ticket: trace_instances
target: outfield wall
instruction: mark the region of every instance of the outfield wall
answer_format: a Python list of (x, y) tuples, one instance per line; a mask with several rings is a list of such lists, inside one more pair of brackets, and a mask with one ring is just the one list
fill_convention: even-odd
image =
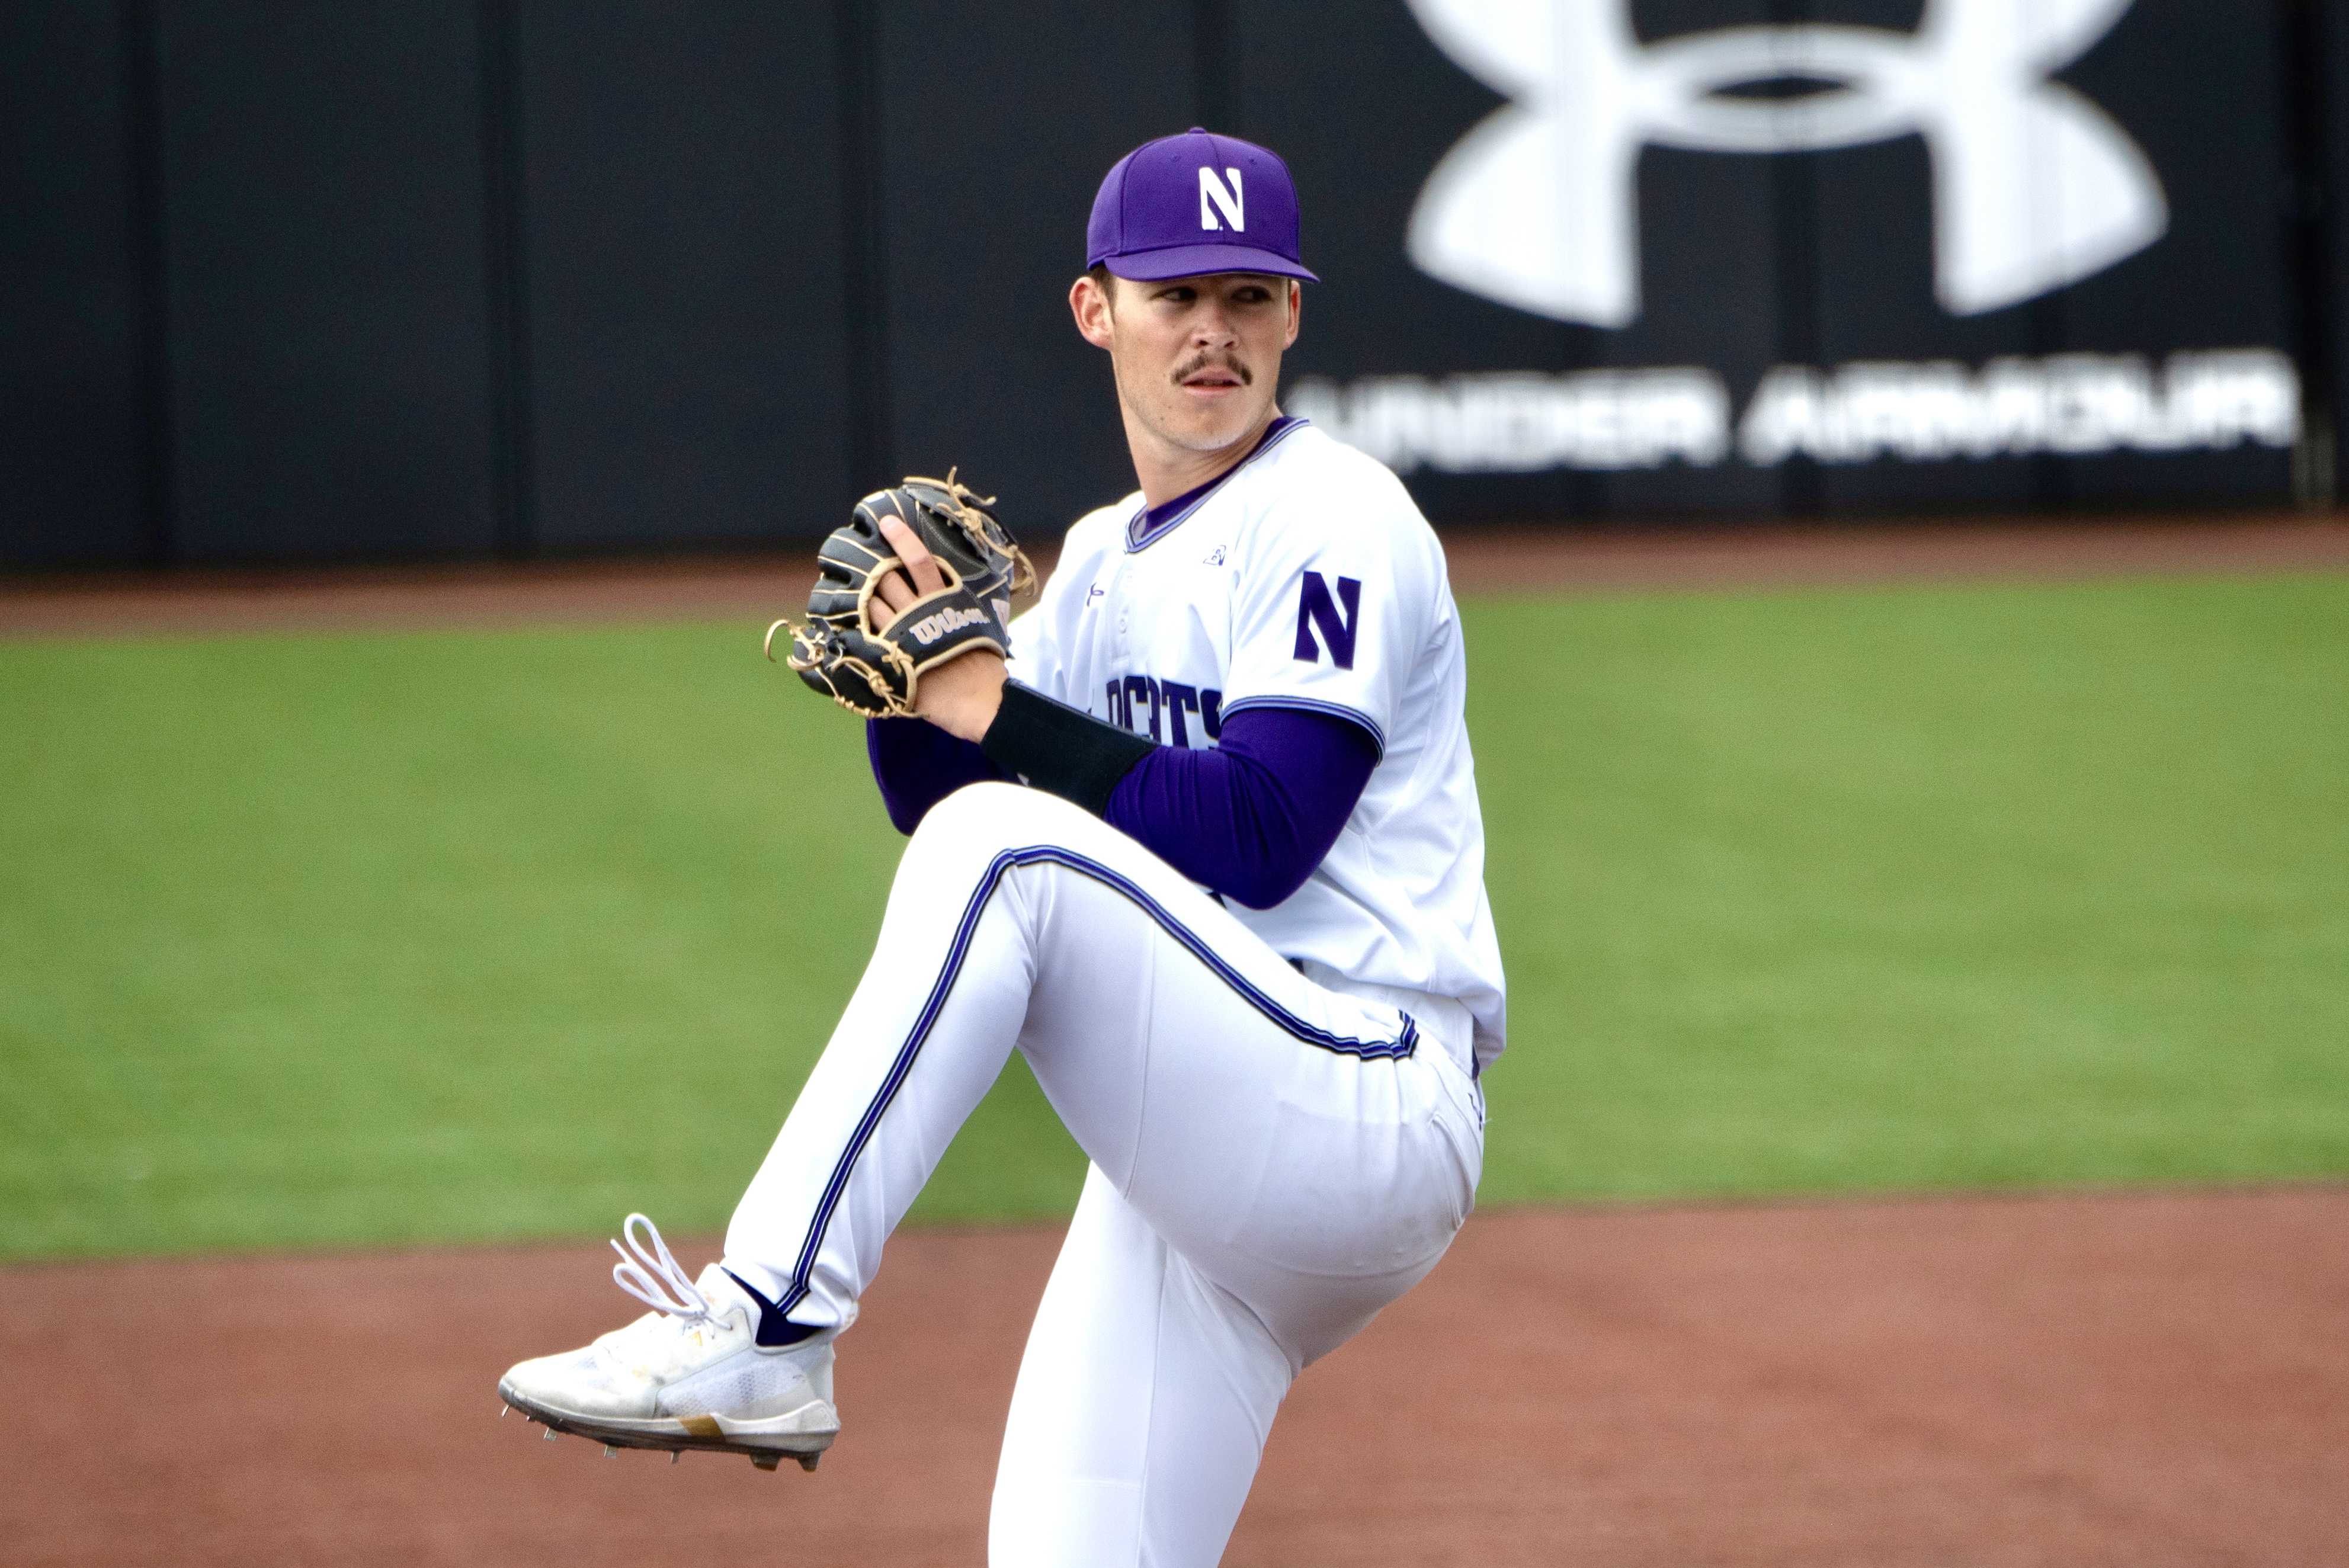
[(767, 545), (820, 535), (852, 495), (902, 472), (963, 465), (1025, 530), (1047, 531), (1131, 484), (1102, 364), (1069, 329), (1063, 299), (1100, 172), (1137, 141), (1199, 122), (1268, 142), (1288, 158), (1303, 191), (1307, 262), (1319, 271), (1285, 400), (1394, 465), (1437, 520), (1576, 522), (2332, 500), (2346, 203), (2325, 193), (2349, 162), (2349, 18), (2333, 0), (1379, 0), (1341, 7), (1269, 0), (978, 5), (863, 0), (789, 8), (735, 0), (36, 0), (0, 18), (0, 564), (152, 563), (487, 556)]

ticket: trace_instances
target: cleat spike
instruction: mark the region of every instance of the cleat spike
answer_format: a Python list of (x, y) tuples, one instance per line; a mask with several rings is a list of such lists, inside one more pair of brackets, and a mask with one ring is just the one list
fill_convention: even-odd
[(817, 1468), (821, 1457), (820, 1453), (811, 1453), (798, 1456), (800, 1465), (803, 1471), (813, 1472)]
[(559, 1434), (554, 1428), (550, 1427), (545, 1430), (543, 1440), (551, 1442), (556, 1439)]
[(781, 1456), (779, 1452), (770, 1451), (764, 1451), (750, 1456), (755, 1467), (764, 1471), (774, 1471), (778, 1467)]
[(618, 1452), (617, 1448), (607, 1443), (604, 1448), (604, 1456), (607, 1459), (616, 1459)]
[(672, 1449), (672, 1466), (681, 1462), (682, 1449)]

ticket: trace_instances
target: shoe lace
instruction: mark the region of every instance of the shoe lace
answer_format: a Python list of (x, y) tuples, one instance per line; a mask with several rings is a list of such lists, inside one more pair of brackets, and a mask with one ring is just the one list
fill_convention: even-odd
[[(714, 1320), (718, 1315), (715, 1306), (676, 1261), (652, 1222), (643, 1213), (631, 1213), (624, 1222), (622, 1238), (610, 1243), (623, 1260), (613, 1268), (614, 1280), (622, 1289), (661, 1314), (688, 1320)], [(650, 1245), (637, 1239), (636, 1227), (641, 1226)]]

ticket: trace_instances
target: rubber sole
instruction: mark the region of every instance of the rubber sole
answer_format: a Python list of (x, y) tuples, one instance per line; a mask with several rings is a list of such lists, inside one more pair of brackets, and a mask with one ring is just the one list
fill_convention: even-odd
[(838, 1435), (834, 1432), (760, 1435), (754, 1438), (725, 1433), (713, 1416), (685, 1417), (627, 1425), (564, 1414), (510, 1389), (502, 1381), (499, 1394), (509, 1407), (548, 1429), (549, 1436), (570, 1435), (602, 1443), (608, 1449), (625, 1448), (671, 1452), (700, 1451), (742, 1455), (762, 1470), (776, 1470), (783, 1458), (795, 1459), (804, 1471), (812, 1471)]

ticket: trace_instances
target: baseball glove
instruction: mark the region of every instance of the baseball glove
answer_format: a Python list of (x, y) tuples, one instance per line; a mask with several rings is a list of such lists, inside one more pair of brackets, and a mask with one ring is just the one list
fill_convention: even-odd
[[(792, 646), (786, 661), (809, 686), (867, 717), (911, 717), (922, 674), (975, 648), (985, 646), (1009, 655), (1010, 617), (1034, 600), (1038, 579), (1027, 556), (988, 510), (995, 503), (956, 481), (953, 469), (946, 480), (915, 477), (858, 502), (850, 521), (832, 533), (819, 551), (819, 571), (803, 626), (781, 618), (767, 630), (766, 652), (771, 661), (776, 632), (788, 629)], [(893, 516), (902, 520), (930, 550), (945, 583), (940, 590), (919, 597), (880, 630), (888, 605), (874, 603), (876, 587), (885, 574), (905, 565), (879, 528), (881, 519)]]

